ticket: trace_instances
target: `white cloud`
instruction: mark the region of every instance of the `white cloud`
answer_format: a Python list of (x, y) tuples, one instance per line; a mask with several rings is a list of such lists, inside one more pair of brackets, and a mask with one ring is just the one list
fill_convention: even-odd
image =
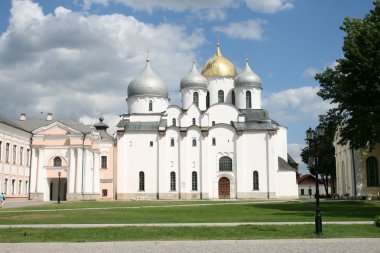
[(292, 0), (245, 0), (245, 1), (247, 5), (252, 11), (266, 13), (274, 13), (285, 10), (289, 10), (293, 8)]
[(313, 67), (310, 67), (305, 70), (304, 71), (301, 76), (303, 78), (311, 77), (314, 78), (316, 74), (320, 72), (319, 70)]
[(263, 98), (263, 107), (271, 112), (271, 118), (276, 120), (283, 124), (286, 124), (306, 119), (317, 119), (318, 115), (326, 113), (326, 111), (333, 106), (326, 101), (324, 101), (316, 94), (319, 90), (319, 87), (314, 87), (306, 86), (295, 89), (290, 89), (270, 94), (266, 97)]
[(18, 118), (15, 114), (23, 112), (32, 117), (38, 117), (40, 112), (51, 112), (59, 118), (78, 119), (84, 115), (97, 118), (101, 114), (107, 115), (126, 112), (126, 101), (128, 83), (141, 72), (145, 65), (146, 51), (150, 50), (152, 67), (168, 86), (169, 90), (179, 90), (178, 82), (189, 70), (199, 46), (205, 41), (201, 30), (197, 30), (189, 34), (184, 27), (170, 24), (155, 25), (144, 23), (131, 17), (118, 14), (108, 15), (93, 15), (85, 16), (59, 6), (54, 12), (45, 15), (39, 5), (28, 0), (13, 0), (9, 28), (0, 37), (0, 99), (2, 103), (0, 114), (11, 118)]
[(288, 152), (291, 157), (299, 164), (302, 164), (301, 153), (302, 149), (306, 146), (306, 144), (290, 143), (292, 144), (288, 144)]
[(178, 12), (187, 11), (185, 10), (197, 11), (207, 9), (219, 9), (234, 6), (234, 0), (206, 0), (208, 1), (200, 0), (159, 0), (161, 1), (153, 0), (143, 0), (145, 1), (137, 0), (84, 0), (84, 9), (89, 9), (92, 5), (96, 4), (100, 4), (105, 6), (112, 2), (125, 5), (134, 9), (135, 10), (144, 11), (152, 13), (154, 9), (161, 9), (174, 11)]
[(253, 40), (259, 41), (263, 39), (263, 27), (267, 22), (266, 20), (258, 19), (254, 20), (249, 20), (241, 22), (231, 23), (226, 26), (220, 26), (214, 27), (214, 30), (225, 34), (230, 37), (235, 38)]

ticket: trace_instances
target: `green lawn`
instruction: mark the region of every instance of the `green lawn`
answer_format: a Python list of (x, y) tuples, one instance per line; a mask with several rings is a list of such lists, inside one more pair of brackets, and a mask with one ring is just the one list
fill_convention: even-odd
[[(82, 201), (78, 202), (65, 202), (61, 205), (55, 204), (13, 209), (0, 209), (0, 224), (95, 224), (99, 223), (106, 224), (129, 223), (133, 224), (140, 223), (176, 223), (227, 222), (300, 221), (314, 222), (315, 204), (312, 202), (293, 201), (285, 202), (243, 202), (233, 201), (224, 203), (215, 201), (178, 201), (170, 202), (158, 201), (136, 202), (124, 202), (120, 201), (108, 202)], [(321, 204), (323, 221), (373, 221), (375, 216), (380, 214), (380, 202), (351, 201), (341, 202), (326, 201)], [(99, 208), (97, 209), (85, 209), (87, 208)]]
[(314, 229), (314, 225), (297, 225), (275, 226), (261, 226), (245, 225), (234, 227), (137, 227), (107, 228), (93, 228), (69, 229), (65, 228), (57, 229), (28, 229), (14, 228), (0, 229), (0, 243), (7, 242), (15, 242), (80, 242), (102, 241), (153, 240), (242, 240), (251, 239), (308, 238), (348, 238), (359, 237), (380, 238), (380, 229), (372, 225), (327, 225), (323, 227), (323, 236), (317, 236), (313, 233)]

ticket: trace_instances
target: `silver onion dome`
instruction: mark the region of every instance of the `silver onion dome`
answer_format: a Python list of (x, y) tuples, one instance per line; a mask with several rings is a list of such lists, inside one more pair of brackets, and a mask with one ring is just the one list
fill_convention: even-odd
[(128, 87), (128, 97), (137, 96), (158, 96), (168, 98), (168, 90), (165, 84), (151, 68), (148, 59), (145, 61), (147, 62), (145, 67), (141, 74), (131, 81)]
[(248, 63), (248, 59), (246, 59), (246, 61), (245, 65), (243, 69), (239, 74), (234, 80), (235, 87), (244, 87), (244, 86), (261, 88), (261, 79), (257, 74), (253, 72)]
[(196, 67), (195, 62), (196, 61), (193, 61), (193, 65), (187, 76), (182, 79), (180, 83), (180, 85), (181, 89), (193, 87), (198, 88), (207, 88), (207, 86), (208, 82), (206, 78), (200, 74)]

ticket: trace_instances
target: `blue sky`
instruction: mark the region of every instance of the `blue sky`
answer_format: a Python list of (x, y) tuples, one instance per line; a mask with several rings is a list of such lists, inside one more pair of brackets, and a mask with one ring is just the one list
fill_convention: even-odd
[(126, 112), (127, 85), (143, 68), (148, 48), (153, 68), (169, 87), (171, 103), (179, 104), (179, 82), (188, 72), (194, 58), (199, 69), (214, 53), (219, 32), (222, 54), (235, 64), (238, 70), (242, 68), (246, 54), (253, 70), (261, 77), (263, 84), (263, 107), (269, 111), (271, 117), (288, 128), (289, 151), (299, 162), (299, 151), (304, 145), (304, 132), (310, 126), (314, 127), (317, 123), (317, 115), (325, 112), (330, 105), (316, 96), (318, 84), (312, 76), (330, 66), (334, 66), (335, 60), (342, 57), (343, 32), (339, 29), (345, 16), (362, 18), (372, 7), (372, 0), (184, 0), (148, 0), (142, 1), (127, 0), (0, 0), (0, 115), (16, 119), (21, 112), (32, 118), (40, 117), (40, 113), (52, 112), (56, 117), (78, 119), (86, 123), (94, 122), (101, 113), (110, 125), (115, 124), (118, 115)]

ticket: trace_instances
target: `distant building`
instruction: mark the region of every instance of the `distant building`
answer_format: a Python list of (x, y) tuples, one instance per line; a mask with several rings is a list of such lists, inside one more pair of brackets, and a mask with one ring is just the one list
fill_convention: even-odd
[[(300, 197), (313, 197), (316, 193), (316, 179), (313, 175), (309, 174), (304, 174), (303, 176), (302, 174), (298, 180), (298, 193)], [(319, 180), (319, 186), (318, 184), (319, 190), (319, 194), (322, 195), (326, 195), (326, 190), (323, 182), (320, 178)], [(329, 181), (328, 186), (328, 194), (331, 194), (331, 181)]]
[(373, 149), (350, 149), (349, 144), (343, 145), (339, 144), (340, 138), (338, 130), (335, 135), (334, 142), (336, 161), (336, 183), (337, 185), (336, 190), (338, 195), (349, 197), (366, 197), (370, 198), (375, 197), (380, 198), (380, 175), (379, 171), (380, 151), (380, 143), (376, 144)]

